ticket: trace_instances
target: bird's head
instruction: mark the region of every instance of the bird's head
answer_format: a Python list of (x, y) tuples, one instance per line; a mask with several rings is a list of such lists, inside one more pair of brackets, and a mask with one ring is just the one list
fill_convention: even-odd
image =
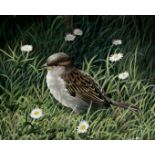
[(71, 57), (66, 54), (67, 53), (60, 52), (58, 53), (52, 54), (52, 55), (48, 57), (47, 62), (42, 66), (48, 70), (48, 72), (49, 72), (53, 74), (58, 75), (63, 74), (66, 69), (72, 67), (72, 61)]

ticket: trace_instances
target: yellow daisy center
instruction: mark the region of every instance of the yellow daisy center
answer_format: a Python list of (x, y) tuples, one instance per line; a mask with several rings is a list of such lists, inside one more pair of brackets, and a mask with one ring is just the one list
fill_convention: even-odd
[(86, 128), (86, 126), (84, 124), (80, 126), (80, 130), (85, 130)]
[(34, 114), (35, 116), (36, 114), (36, 116), (40, 114), (39, 111), (35, 111)]

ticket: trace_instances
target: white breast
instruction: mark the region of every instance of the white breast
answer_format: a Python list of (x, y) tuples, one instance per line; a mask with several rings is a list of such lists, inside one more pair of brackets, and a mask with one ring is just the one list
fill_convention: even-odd
[(47, 85), (52, 95), (61, 103), (65, 106), (68, 107), (72, 108), (75, 111), (81, 111), (84, 107), (85, 109), (87, 105), (88, 107), (87, 103), (86, 103), (80, 99), (73, 97), (69, 94), (67, 89), (65, 87), (65, 81), (59, 76), (52, 76), (50, 72), (48, 72), (46, 78)]

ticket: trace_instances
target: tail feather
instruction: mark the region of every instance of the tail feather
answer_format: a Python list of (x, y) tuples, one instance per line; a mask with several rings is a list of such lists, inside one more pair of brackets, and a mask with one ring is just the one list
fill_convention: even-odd
[(132, 106), (134, 105), (129, 106), (131, 105), (124, 103), (119, 103), (115, 104), (112, 104), (112, 105), (123, 108), (128, 109), (134, 112), (138, 112), (139, 110), (137, 106)]
[(114, 100), (107, 97), (106, 96), (106, 100), (110, 103), (109, 104), (119, 107), (131, 110), (132, 111), (137, 113), (139, 110), (140, 109), (136, 106), (127, 104), (128, 103), (123, 103), (116, 101), (114, 101)]

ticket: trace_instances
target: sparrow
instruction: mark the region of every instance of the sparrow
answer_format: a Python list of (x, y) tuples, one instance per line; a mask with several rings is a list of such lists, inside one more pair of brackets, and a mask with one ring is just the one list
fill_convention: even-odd
[(47, 69), (46, 81), (48, 89), (50, 90), (50, 92), (55, 98), (58, 101), (63, 105), (72, 109), (75, 113), (79, 113), (85, 111), (90, 107), (96, 109), (106, 107), (110, 107), (110, 105), (121, 107), (126, 109), (130, 109), (131, 111), (138, 112), (138, 108), (135, 106), (131, 106), (128, 104), (115, 101), (107, 96), (105, 92), (101, 90), (100, 86), (99, 85), (95, 79), (88, 74), (81, 70), (76, 67), (75, 66), (71, 57), (65, 53), (61, 52), (53, 54), (52, 55), (48, 57), (47, 62), (42, 66)]

